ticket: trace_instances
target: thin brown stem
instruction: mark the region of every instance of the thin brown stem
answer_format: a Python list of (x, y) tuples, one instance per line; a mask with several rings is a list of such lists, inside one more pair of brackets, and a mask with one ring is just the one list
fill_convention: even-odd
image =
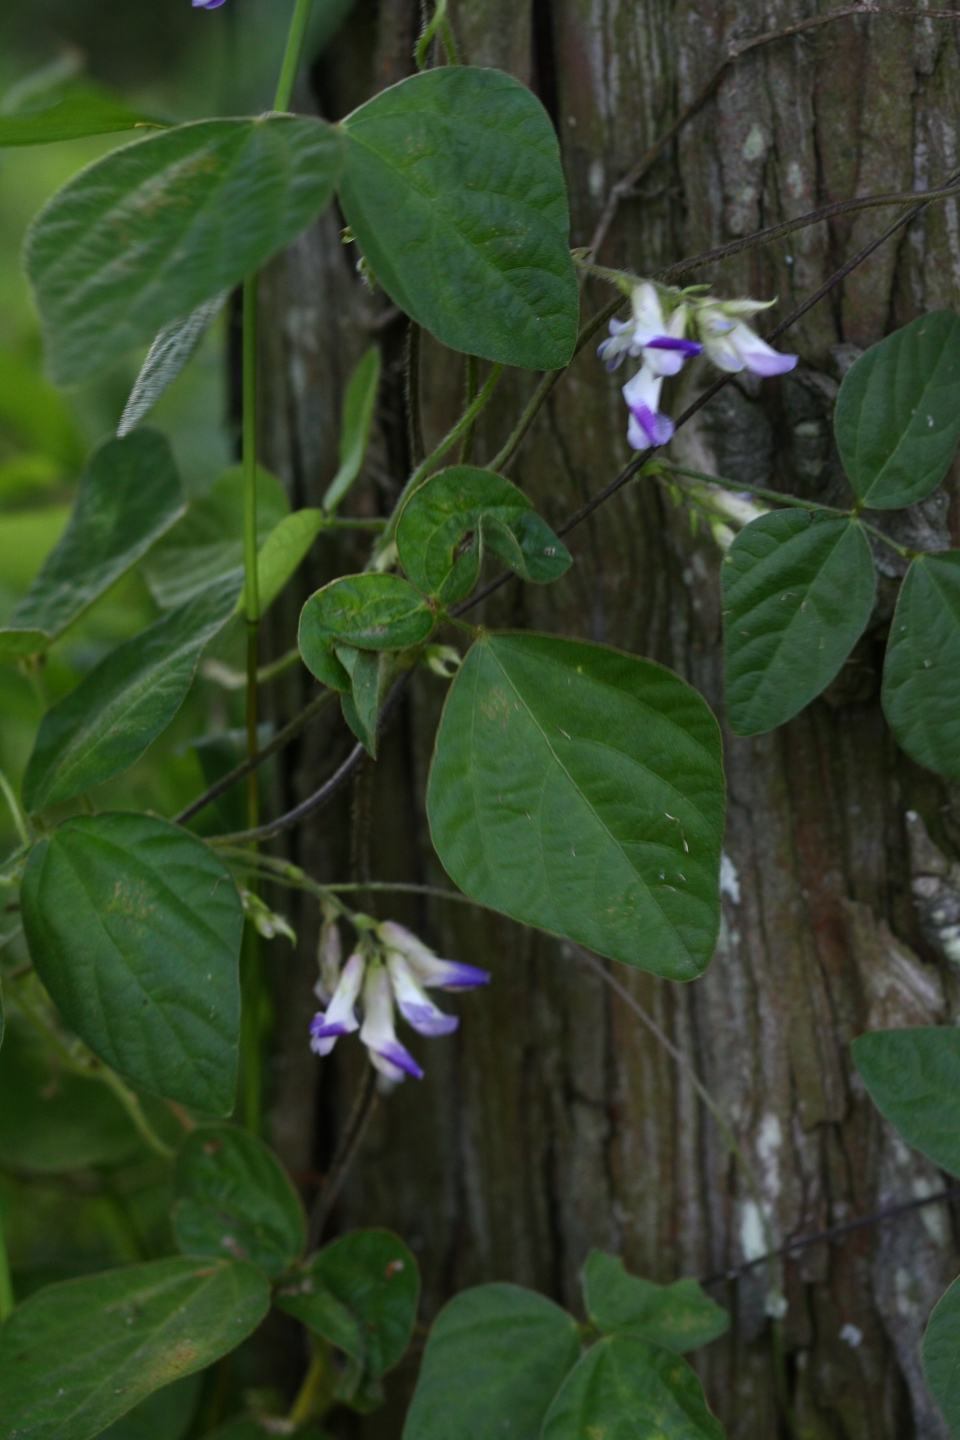
[(326, 690), (316, 698), (266, 745), (254, 755), (237, 766), (173, 818), (173, 823), (184, 824), (292, 741), (334, 696), (334, 691)]
[(376, 1073), (372, 1065), (367, 1065), (349, 1117), (331, 1164), (330, 1169), (316, 1199), (310, 1218), (307, 1250), (311, 1253), (319, 1244), (327, 1221), (361, 1145), (368, 1124), (377, 1102)]
[(620, 204), (643, 178), (686, 125), (703, 107), (713, 95), (728, 70), (743, 56), (762, 46), (789, 39), (841, 19), (860, 16), (881, 16), (888, 19), (925, 20), (933, 18), (960, 21), (960, 12), (943, 10), (887, 9), (875, 4), (858, 3), (839, 7), (820, 15), (816, 15), (781, 29), (764, 33), (730, 49), (699, 91), (681, 110), (672, 124), (665, 130), (632, 167), (612, 188), (590, 244), (588, 256), (595, 258), (604, 242)]
[(425, 449), (422, 422), (420, 374), (421, 327), (411, 319), (408, 329), (406, 363), (406, 399), (408, 434), (411, 469), (421, 465), (425, 455)]

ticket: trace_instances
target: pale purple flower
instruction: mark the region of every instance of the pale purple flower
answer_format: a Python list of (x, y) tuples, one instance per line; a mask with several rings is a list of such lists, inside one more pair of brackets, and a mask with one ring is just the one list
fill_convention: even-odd
[(741, 317), (767, 307), (763, 302), (744, 300), (703, 305), (697, 309), (697, 322), (707, 357), (718, 368), (728, 373), (739, 373), (745, 369), (764, 378), (788, 372), (798, 363), (798, 356), (776, 351), (755, 333)]
[(364, 1022), (360, 1032), (360, 1040), (367, 1047), (371, 1062), (387, 1079), (396, 1083), (403, 1079), (405, 1073), (423, 1079), (423, 1071), (396, 1037), (393, 1018), (393, 992), (389, 974), (381, 962), (377, 961), (369, 966), (363, 992)]
[(631, 296), (633, 318), (626, 322), (610, 320), (610, 338), (599, 346), (598, 355), (605, 360), (607, 371), (615, 371), (627, 355), (642, 359), (655, 375), (673, 375), (678, 373), (687, 359), (702, 352), (703, 344), (684, 338), (688, 317), (687, 305), (681, 303), (672, 312), (669, 321), (665, 321), (661, 302), (656, 288), (649, 282), (643, 282), (634, 289)]
[(194, 8), (205, 8), (209, 10), (217, 8), (225, 2), (225, 0), (192, 0), (192, 4)]
[(452, 991), (461, 991), (488, 984), (490, 980), (490, 973), (474, 966), (439, 958), (416, 936), (396, 922), (388, 921), (378, 926), (378, 934), (388, 951), (397, 951), (407, 960), (421, 985), (428, 988), (440, 988)]
[(669, 418), (659, 412), (660, 395), (663, 381), (662, 376), (655, 374), (645, 363), (639, 372), (623, 387), (622, 392), (629, 408), (628, 442), (633, 449), (639, 451), (668, 444), (674, 433), (674, 424)]
[(365, 961), (363, 955), (358, 952), (352, 955), (344, 968), (326, 1012), (318, 1013), (311, 1024), (311, 1049), (321, 1056), (329, 1054), (338, 1037), (355, 1031), (360, 1027), (355, 1012), (355, 1007), (364, 975)]
[(408, 1024), (421, 1034), (432, 1037), (450, 1033), (458, 1027), (459, 1019), (440, 1010), (426, 994), (421, 984), (415, 976), (409, 961), (396, 950), (387, 953), (387, 966), (390, 980), (397, 1005)]
[(342, 960), (342, 949), (339, 929), (334, 918), (325, 916), (321, 929), (318, 951), (318, 958), (320, 977), (315, 987), (315, 993), (323, 1004), (329, 1004), (339, 982)]

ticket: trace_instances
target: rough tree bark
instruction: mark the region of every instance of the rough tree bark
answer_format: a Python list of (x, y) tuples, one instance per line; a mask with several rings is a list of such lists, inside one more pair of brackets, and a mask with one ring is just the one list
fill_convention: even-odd
[[(685, 988), (619, 969), (621, 979), (687, 1055), (730, 1119), (758, 1177), (777, 1242), (940, 1189), (944, 1180), (880, 1123), (851, 1069), (849, 1039), (869, 1027), (951, 1021), (959, 994), (950, 951), (960, 892), (946, 857), (960, 849), (955, 796), (898, 754), (878, 707), (879, 672), (897, 575), (884, 554), (880, 604), (869, 631), (827, 696), (779, 731), (750, 741), (725, 735), (730, 797), (722, 938), (708, 975)], [(748, 1189), (685, 1076), (629, 1010), (570, 950), (497, 918), (443, 902), (413, 906), (379, 900), (381, 911), (413, 923), (443, 952), (494, 970), (490, 991), (461, 1000), (459, 1035), (430, 1044), (426, 1078), (380, 1104), (335, 1222), (388, 1224), (409, 1239), (423, 1266), (425, 1320), (458, 1288), (495, 1277), (537, 1287), (577, 1309), (579, 1266), (592, 1245), (622, 1253), (630, 1267), (659, 1281), (713, 1274), (739, 1262), (760, 1231)], [(890, 17), (844, 19), (745, 55), (619, 211), (602, 258), (643, 273), (835, 199), (937, 184), (958, 162), (960, 25)], [(458, 0), (453, 22), (468, 60), (507, 69), (538, 91), (556, 123), (570, 186), (574, 244), (588, 243), (609, 190), (703, 85), (732, 45), (819, 13), (813, 0)], [(950, 1212), (942, 1204), (811, 1250), (786, 1265), (785, 1345), (798, 1434), (809, 1440), (902, 1440), (946, 1434), (920, 1379), (918, 1344), (931, 1304), (960, 1268)], [(802, 366), (780, 382), (730, 384), (676, 440), (677, 452), (701, 469), (830, 501), (846, 492), (831, 440), (830, 413), (840, 377), (858, 350), (924, 310), (958, 302), (960, 219), (952, 198), (883, 247), (790, 333)], [(363, 288), (331, 213), (273, 268), (264, 287), (263, 454), (302, 504), (316, 504), (336, 466), (338, 416), (346, 375), (369, 343), (383, 346), (386, 373), (371, 462), (353, 504), (358, 514), (384, 511), (401, 484), (407, 457), (402, 409), (404, 321)], [(487, 606), (487, 620), (588, 636), (668, 663), (690, 679), (722, 716), (719, 552), (652, 481), (629, 487), (574, 534), (571, 576), (546, 592), (512, 583)], [(420, 676), (384, 742), (382, 761), (289, 844), (316, 875), (443, 880), (427, 836), (422, 793), (444, 683)], [(306, 1184), (328, 1161), (360, 1071), (359, 1047), (344, 1044), (321, 1071), (306, 1050), (317, 918), (305, 905), (296, 960), (277, 952), (273, 1139)], [(556, 389), (511, 472), (555, 525), (604, 485), (627, 459), (619, 390), (588, 350)], [(712, 1403), (736, 1440), (787, 1434), (777, 1400), (763, 1269), (711, 1291), (734, 1315), (732, 1331), (699, 1361)], [(362, 0), (299, 98), (332, 119), (409, 72), (420, 16), (416, 0)], [(779, 295), (781, 316), (889, 222), (891, 212), (866, 211), (700, 273), (728, 294)], [(425, 342), (423, 377), (428, 444), (449, 425), (463, 396), (463, 361)], [(328, 711), (280, 777), (286, 800), (308, 793), (349, 743)], [(493, 454), (533, 383), (521, 375), (504, 383), (476, 441), (482, 460)], [(949, 543), (948, 493), (910, 511), (904, 527), (927, 546)], [(394, 1381), (392, 1405), (357, 1428), (365, 1436), (396, 1436), (414, 1363)], [(362, 551), (327, 545), (314, 560), (313, 585), (362, 562)], [(270, 699), (283, 720), (309, 690), (301, 674), (286, 677)], [(287, 645), (297, 603), (277, 619)], [(587, 287), (585, 315), (609, 297)]]

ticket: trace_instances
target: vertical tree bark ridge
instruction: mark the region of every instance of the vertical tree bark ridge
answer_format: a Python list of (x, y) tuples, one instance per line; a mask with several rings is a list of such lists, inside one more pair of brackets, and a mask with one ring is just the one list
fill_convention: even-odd
[[(879, 1120), (850, 1066), (849, 1040), (869, 1027), (947, 1022), (957, 1007), (956, 970), (931, 918), (933, 893), (951, 895), (952, 814), (941, 786), (897, 752), (879, 710), (879, 672), (897, 575), (887, 561), (875, 622), (827, 696), (771, 736), (725, 739), (729, 792), (721, 942), (707, 975), (686, 988), (624, 970), (618, 976), (696, 1066), (749, 1154), (776, 1241), (939, 1189), (941, 1179)], [(578, 1309), (578, 1272), (591, 1246), (622, 1252), (629, 1266), (659, 1281), (720, 1271), (765, 1243), (750, 1191), (683, 1073), (617, 997), (563, 947), (490, 914), (406, 900), (379, 909), (414, 926), (441, 951), (494, 970), (490, 991), (458, 999), (459, 1034), (423, 1047), (427, 1079), (402, 1086), (379, 1110), (339, 1210), (340, 1224), (390, 1224), (412, 1244), (423, 1267), (425, 1320), (459, 1287), (495, 1278), (535, 1286)], [(874, 17), (843, 20), (744, 56), (619, 211), (604, 256), (641, 273), (840, 198), (940, 183), (960, 152), (957, 26)], [(811, 0), (550, 0), (549, 15), (494, 0), (460, 0), (452, 17), (468, 62), (502, 66), (529, 84), (552, 75), (576, 244), (589, 241), (610, 188), (699, 89), (734, 43), (819, 13)], [(813, 1440), (942, 1440), (946, 1433), (919, 1375), (919, 1341), (931, 1305), (960, 1268), (947, 1209), (934, 1207), (787, 1261), (785, 1334), (800, 1434)], [(678, 452), (700, 469), (829, 501), (847, 494), (829, 424), (839, 378), (860, 348), (924, 310), (957, 303), (960, 280), (958, 200), (947, 199), (880, 251), (787, 337), (803, 364), (782, 382), (730, 384), (677, 439)], [(270, 339), (265, 375), (266, 459), (305, 503), (315, 503), (336, 467), (337, 418), (348, 370), (374, 336), (385, 345), (386, 375), (367, 480), (349, 502), (364, 514), (387, 508), (403, 480), (402, 324), (390, 323), (387, 298), (365, 292), (330, 215), (276, 266), (263, 298)], [(511, 583), (488, 602), (483, 619), (604, 640), (675, 666), (723, 715), (719, 554), (652, 482), (628, 487), (573, 534), (574, 569), (548, 591)], [(554, 390), (512, 472), (550, 522), (559, 524), (628, 459), (619, 387), (586, 352)], [(328, 1161), (363, 1059), (346, 1041), (318, 1073), (306, 1047), (316, 921), (304, 915), (298, 959), (279, 976), (274, 1127), (284, 1155), (304, 1173)], [(375, 773), (372, 867), (379, 878), (444, 880), (428, 840), (422, 797), (444, 683), (423, 675), (387, 739)], [(763, 1269), (714, 1291), (733, 1314), (733, 1330), (698, 1360), (712, 1401), (735, 1440), (779, 1433)], [(821, 224), (699, 274), (726, 294), (779, 295), (783, 315), (890, 220), (872, 211)], [(332, 118), (410, 71), (421, 16), (411, 0), (364, 0), (317, 71), (320, 110)], [(462, 401), (463, 368), (424, 335), (423, 388), (427, 447), (449, 427)], [(297, 859), (315, 874), (343, 876), (350, 857), (348, 804), (297, 836)], [(295, 800), (316, 786), (347, 742), (334, 723), (313, 733), (282, 782)], [(534, 383), (520, 376), (503, 386), (476, 434), (480, 463), (501, 444)], [(946, 496), (935, 497), (902, 521), (928, 543), (944, 544)], [(393, 1386), (397, 1403), (361, 1422), (367, 1437), (399, 1435), (399, 1403), (416, 1373), (410, 1364)], [(362, 563), (362, 551), (328, 545), (315, 561), (310, 587)], [(667, 400), (675, 414), (708, 377), (691, 372)], [(296, 675), (276, 701), (279, 720), (295, 705)], [(608, 296), (588, 287), (585, 304), (596, 309)]]

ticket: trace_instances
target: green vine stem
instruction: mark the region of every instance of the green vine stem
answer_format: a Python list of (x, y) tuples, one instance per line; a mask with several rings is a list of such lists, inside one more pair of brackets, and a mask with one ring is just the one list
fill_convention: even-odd
[(314, 0), (296, 0), (274, 103), (274, 109), (279, 112), (286, 112), (289, 108), (295, 83), (301, 62)]
[[(248, 758), (256, 754), (258, 743), (257, 683), (259, 638), (258, 540), (257, 529), (257, 328), (258, 276), (253, 273), (246, 277), (243, 288), (243, 413), (242, 430), (244, 563), (245, 579), (244, 599), (247, 631), (247, 688), (246, 719)], [(256, 773), (251, 771), (248, 781), (248, 828), (256, 828), (259, 822), (259, 788)]]

